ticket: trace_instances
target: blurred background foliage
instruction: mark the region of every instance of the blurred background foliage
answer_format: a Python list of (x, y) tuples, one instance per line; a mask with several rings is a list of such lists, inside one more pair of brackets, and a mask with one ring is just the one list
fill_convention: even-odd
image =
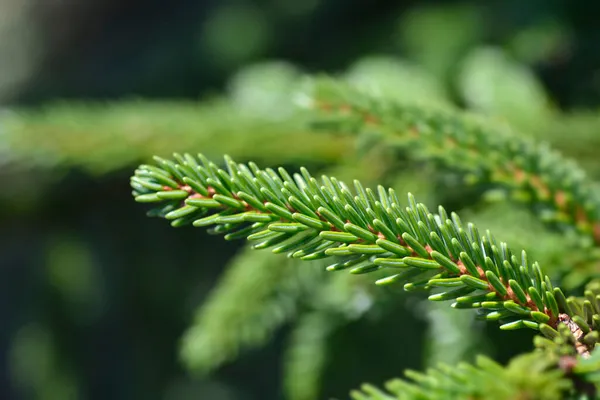
[[(417, 163), (360, 137), (356, 142), (310, 130), (296, 104), (302, 104), (302, 83), (308, 73), (331, 72), (363, 90), (397, 100), (472, 110), (553, 146), (580, 163), (593, 178), (600, 178), (600, 110), (599, 5), (584, 1), (395, 1), (317, 0), (157, 1), (94, 0), (79, 4), (65, 1), (5, 0), (0, 5), (0, 198), (2, 271), (0, 313), (0, 399), (290, 399), (347, 398), (348, 391), (365, 381), (377, 384), (401, 374), (405, 368), (421, 369), (441, 361), (452, 364), (483, 352), (502, 362), (530, 346), (530, 332), (503, 332), (474, 320), (472, 314), (424, 302), (422, 295), (374, 287), (371, 279), (322, 272), (320, 263), (298, 265), (282, 257), (247, 251), (242, 243), (229, 243), (193, 229), (174, 230), (160, 221), (148, 219), (130, 197), (128, 177), (137, 164), (155, 155), (200, 151), (212, 158), (228, 153), (239, 161), (252, 159), (262, 165), (304, 166), (343, 178), (390, 184), (401, 193), (410, 191), (430, 207), (441, 203), (516, 247), (525, 247), (558, 278), (569, 272), (571, 258), (563, 236), (549, 230), (523, 208), (485, 187), (471, 187), (461, 177), (427, 164)], [(597, 274), (597, 265), (585, 265), (587, 274)], [(577, 275), (569, 283), (577, 291)]]

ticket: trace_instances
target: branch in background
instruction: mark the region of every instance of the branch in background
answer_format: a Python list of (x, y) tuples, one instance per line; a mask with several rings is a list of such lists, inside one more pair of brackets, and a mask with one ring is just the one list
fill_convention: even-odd
[(271, 336), (273, 332), (297, 313), (297, 304), (303, 293), (312, 292), (322, 281), (322, 270), (318, 268), (298, 268), (292, 260), (273, 257), (265, 257), (264, 253), (245, 249), (230, 262), (220, 283), (198, 310), (195, 322), (186, 330), (181, 347), (181, 357), (189, 369), (201, 373), (206, 373), (235, 358), (240, 351), (264, 344)]
[(352, 133), (357, 134), (366, 132), (378, 135), (381, 140), (410, 152), (411, 156), (436, 160), (445, 166), (464, 172), (477, 181), (499, 185), (531, 204), (545, 221), (571, 227), (596, 245), (600, 245), (600, 192), (581, 169), (544, 145), (537, 145), (525, 138), (513, 135), (510, 131), (492, 126), (476, 118), (453, 111), (409, 105), (374, 98), (329, 79), (314, 80), (313, 90), (308, 100), (316, 113), (314, 125), (329, 132)]
[(545, 353), (536, 352), (514, 357), (506, 368), (485, 357), (479, 356), (474, 364), (460, 363), (455, 366), (443, 364), (436, 368), (429, 369), (424, 373), (408, 370), (404, 373), (410, 381), (398, 379), (386, 383), (386, 392), (368, 384), (363, 385), (360, 391), (353, 391), (350, 396), (355, 400), (394, 400), (421, 399), (425, 400), (462, 399), (510, 400), (517, 399), (563, 400), (565, 394), (571, 392), (572, 384), (557, 366), (556, 359)]
[(102, 174), (142, 162), (157, 153), (198, 149), (213, 155), (228, 153), (246, 157), (259, 158), (268, 162), (285, 162), (304, 161), (317, 159), (326, 162), (339, 161), (352, 143), (338, 143), (337, 138), (320, 136), (305, 129), (298, 118), (290, 117), (283, 121), (276, 121), (243, 113), (224, 100), (216, 100), (199, 103), (195, 102), (159, 102), (130, 100), (108, 103), (63, 103), (50, 105), (40, 110), (18, 110), (4, 113), (0, 119), (0, 164), (21, 168), (81, 168), (93, 174)]
[[(554, 106), (539, 77), (526, 65), (518, 62), (502, 49), (485, 47), (473, 49), (463, 62), (456, 80), (456, 86), (470, 109), (491, 116), (502, 124), (506, 121), (520, 132), (536, 140), (548, 141), (552, 146), (573, 159), (595, 178), (599, 176), (596, 150), (600, 144), (596, 133), (600, 125), (600, 113), (596, 110), (579, 110), (562, 113)], [(544, 24), (532, 28), (544, 30), (535, 34), (535, 40), (527, 45), (539, 51), (539, 42), (550, 38), (541, 32), (558, 28), (557, 26)], [(555, 32), (549, 36), (558, 34), (563, 36), (567, 33)], [(560, 41), (559, 37), (553, 38)]]
[[(246, 67), (229, 79), (227, 95), (222, 98), (193, 102), (135, 100), (121, 100), (108, 103), (94, 102), (57, 102), (40, 108), (7, 110), (0, 115), (0, 164), (14, 167), (44, 169), (76, 167), (95, 174), (101, 174), (139, 163), (158, 153), (198, 149), (211, 156), (225, 153), (262, 160), (271, 163), (286, 163), (319, 159), (321, 163), (339, 162), (353, 145), (349, 142), (339, 143), (332, 137), (325, 138), (308, 129), (294, 102), (294, 95), (303, 75), (296, 67), (285, 62), (271, 61)], [(406, 99), (404, 93), (419, 90), (420, 99), (438, 103), (448, 103), (441, 84), (420, 69), (396, 58), (372, 56), (363, 58), (350, 67), (345, 79), (354, 85), (399, 99)]]
[(336, 330), (341, 330), (351, 322), (364, 316), (369, 310), (380, 310), (384, 299), (389, 298), (388, 294), (375, 288), (371, 285), (366, 285), (367, 279), (356, 279), (360, 277), (343, 274), (334, 274), (327, 279), (321, 279), (325, 284), (317, 285), (304, 302), (311, 308), (305, 314), (300, 317), (292, 333), (285, 356), (284, 379), (284, 387), (287, 400), (311, 400), (319, 397), (326, 367), (330, 362), (327, 351), (330, 337)]
[(429, 302), (422, 305), (427, 318), (428, 324), (426, 347), (426, 359), (425, 366), (431, 367), (442, 363), (452, 365), (469, 358), (469, 355), (474, 353), (475, 349), (481, 344), (480, 335), (482, 327), (474, 323), (474, 315), (470, 313), (457, 313), (453, 310), (440, 303)]
[(301, 317), (293, 331), (290, 343), (285, 355), (284, 386), (287, 400), (312, 400), (318, 398), (321, 388), (321, 382), (327, 359), (327, 340), (332, 332), (342, 321), (335, 315), (319, 312), (311, 312)]

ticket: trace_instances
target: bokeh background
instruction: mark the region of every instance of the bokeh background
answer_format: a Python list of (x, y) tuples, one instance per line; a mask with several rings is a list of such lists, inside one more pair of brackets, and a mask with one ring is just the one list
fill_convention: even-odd
[(323, 273), (323, 264), (299, 265), (281, 257), (247, 251), (242, 242), (230, 243), (194, 228), (173, 229), (163, 221), (145, 217), (145, 208), (132, 202), (128, 180), (138, 163), (176, 151), (202, 152), (214, 158), (226, 154), (265, 165), (284, 165), (293, 171), (302, 165), (342, 177), (392, 185), (401, 193), (411, 191), (429, 206), (441, 204), (531, 252), (576, 291), (581, 278), (569, 273), (565, 238), (547, 229), (526, 210), (487, 187), (472, 186), (453, 173), (381, 147), (312, 132), (296, 109), (305, 75), (325, 72), (385, 98), (469, 109), (551, 145), (579, 161), (592, 177), (599, 178), (600, 86), (600, 5), (585, 0), (395, 1), (337, 0), (135, 1), (3, 0), (0, 4), (0, 326), (0, 399), (126, 399), (303, 400), (347, 397), (348, 391), (366, 381), (379, 384), (409, 368), (421, 369), (441, 361), (453, 363), (483, 352), (502, 362), (531, 346), (531, 332), (502, 332), (474, 320), (470, 312), (456, 312), (426, 303), (424, 295), (374, 287), (370, 279)]

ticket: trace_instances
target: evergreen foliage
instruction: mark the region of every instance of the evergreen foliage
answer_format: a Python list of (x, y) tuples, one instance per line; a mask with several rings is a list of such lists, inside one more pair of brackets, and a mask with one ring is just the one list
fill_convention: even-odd
[[(19, 169), (79, 168), (96, 175), (107, 173), (144, 160), (166, 149), (208, 149), (208, 153), (213, 155), (222, 154), (225, 150), (233, 154), (269, 159), (274, 162), (307, 160), (309, 156), (317, 155), (325, 162), (339, 161), (344, 146), (333, 146), (333, 141), (319, 136), (303, 128), (297, 119), (290, 117), (282, 121), (275, 121), (255, 113), (244, 113), (229, 100), (215, 99), (199, 102), (126, 100), (110, 103), (72, 103), (68, 102), (52, 104), (38, 110), (17, 110), (8, 112), (0, 118), (0, 129), (2, 140), (0, 163)], [(30, 146), (32, 140), (36, 140), (37, 146)], [(227, 141), (219, 140), (227, 136)]]
[(337, 257), (338, 261), (328, 266), (327, 270), (349, 269), (353, 275), (381, 271), (385, 274), (375, 282), (380, 285), (402, 283), (405, 290), (442, 289), (428, 298), (433, 301), (454, 301), (453, 308), (478, 309), (482, 318), (501, 322), (501, 329), (531, 328), (552, 339), (560, 336), (559, 329), (570, 330), (570, 341), (580, 355), (587, 358), (599, 339), (600, 297), (590, 290), (583, 301), (566, 297), (560, 288), (554, 286), (538, 264), (529, 262), (526, 252), (514, 253), (505, 243), (497, 242), (489, 232), (482, 236), (473, 224), (463, 225), (456, 213), (448, 214), (441, 206), (435, 215), (409, 195), (409, 206), (403, 209), (394, 191), (379, 186), (375, 192), (354, 181), (354, 195), (347, 185), (334, 178), (324, 177), (319, 182), (305, 169), (292, 177), (283, 168), (261, 170), (254, 164), (238, 164), (226, 157), (227, 171), (221, 169), (201, 155), (197, 159), (189, 155), (175, 155), (175, 161), (156, 158), (158, 166), (142, 165), (131, 180), (136, 202), (160, 204), (151, 214), (169, 219), (173, 226), (192, 225), (198, 227), (210, 227), (211, 233), (224, 234), (226, 239), (246, 238), (256, 242), (254, 249), (272, 248), (273, 253), (287, 253), (288, 257), (309, 260)]
[[(379, 384), (409, 368), (404, 378), (391, 380), (382, 390), (367, 384), (350, 394), (354, 399), (596, 399), (599, 376), (597, 282), (600, 253), (598, 234), (598, 110), (583, 107), (597, 103), (598, 91), (585, 60), (593, 60), (581, 36), (589, 28), (579, 18), (593, 12), (542, 4), (478, 3), (407, 5), (397, 20), (387, 9), (351, 28), (361, 40), (354, 40), (347, 29), (327, 17), (337, 6), (324, 2), (277, 1), (263, 6), (240, 4), (214, 5), (217, 12), (206, 15), (211, 53), (192, 54), (185, 41), (198, 41), (195, 33), (158, 39), (138, 61), (147, 73), (130, 78), (133, 64), (117, 72), (100, 60), (87, 81), (75, 57), (68, 57), (77, 87), (85, 80), (118, 99), (94, 101), (94, 93), (56, 83), (38, 86), (42, 99), (61, 92), (71, 99), (32, 107), (7, 105), (0, 112), (0, 177), (8, 264), (31, 262), (35, 273), (4, 281), (12, 381), (24, 394), (46, 398), (87, 397), (193, 398), (308, 400), (339, 397), (364, 381)], [(371, 187), (392, 187), (402, 196), (408, 191), (428, 207), (439, 204), (512, 244), (504, 247), (465, 225), (466, 249), (457, 222), (412, 201), (397, 203), (388, 190), (357, 193), (353, 185), (337, 185), (337, 181), (291, 176), (298, 193), (290, 193), (278, 172), (226, 161), (222, 171), (194, 156), (150, 163), (152, 154), (202, 153), (213, 161), (227, 153), (238, 161), (283, 166), (290, 172), (303, 164), (312, 172)], [(158, 207), (150, 213), (191, 227), (196, 220), (213, 216), (212, 233), (266, 235), (250, 244), (279, 249), (288, 258), (254, 250), (185, 231), (173, 232), (130, 212), (133, 205), (118, 202), (125, 172), (144, 162), (133, 181), (134, 193)], [(258, 58), (280, 57), (300, 63), (272, 62), (245, 67), (225, 84), (225, 96), (206, 97), (233, 69), (211, 70), (236, 48), (251, 59), (234, 30), (256, 18), (267, 30), (285, 27), (286, 33), (265, 41), (284, 52), (254, 53)], [(257, 211), (237, 194), (252, 195), (272, 222), (235, 222)], [(336, 79), (306, 77), (299, 66), (336, 73)], [(176, 72), (176, 52), (185, 52), (184, 70), (195, 77), (192, 82)], [(481, 320), (499, 318), (502, 328), (533, 327), (509, 333)], [(296, 47), (313, 32), (323, 46)], [(176, 171), (209, 191), (206, 197), (177, 176)], [(385, 225), (396, 253), (380, 246)], [(230, 191), (230, 195), (212, 191), (207, 176)], [(248, 169), (253, 177), (240, 188), (235, 178)], [(150, 100), (185, 92), (191, 100)], [(326, 273), (324, 266), (347, 267), (354, 273)], [(533, 335), (535, 350), (504, 363), (513, 355), (526, 350)], [(308, 214), (291, 206), (290, 197), (308, 207)], [(102, 346), (109, 346), (120, 359), (116, 366)], [(344, 15), (366, 8), (344, 3)], [(149, 79), (164, 70), (176, 79)], [(88, 46), (93, 53), (121, 46)], [(13, 254), (26, 242), (27, 257)], [(179, 364), (201, 376), (185, 376)], [(498, 278), (501, 286), (493, 287), (487, 273)], [(174, 180), (176, 188), (160, 184), (164, 178)], [(168, 199), (184, 188), (186, 198)], [(400, 234), (408, 233), (415, 241), (411, 245)], [(272, 378), (281, 363), (281, 380)], [(232, 363), (243, 356), (252, 364)], [(96, 79), (98, 65), (107, 73)], [(527, 263), (521, 257), (521, 248), (527, 249)], [(426, 300), (454, 297), (450, 302)], [(240, 201), (249, 209), (234, 209)], [(301, 258), (323, 258), (307, 263)]]
[(223, 362), (236, 356), (239, 348), (261, 345), (270, 337), (271, 333), (295, 315), (298, 306), (299, 298), (321, 279), (322, 270), (313, 268), (299, 268), (290, 260), (283, 260), (272, 257), (267, 257), (261, 252), (250, 251), (247, 249), (236, 256), (230, 264), (218, 290), (214, 291), (199, 312), (196, 321), (188, 329), (183, 339), (181, 351), (181, 356), (186, 365), (193, 370), (205, 372), (220, 366)]
[(581, 259), (572, 261), (565, 273), (570, 274), (565, 278), (570, 286), (579, 284), (595, 274), (594, 268), (588, 266), (598, 263), (600, 238), (600, 190), (572, 160), (566, 159), (543, 143), (538, 143), (511, 130), (508, 126), (494, 123), (472, 114), (462, 114), (454, 110), (395, 102), (364, 94), (357, 90), (329, 79), (319, 79), (312, 83), (308, 104), (318, 114), (312, 125), (317, 129), (323, 129), (329, 132), (352, 133), (368, 137), (370, 143), (379, 141), (402, 151), (407, 156), (417, 160), (434, 160), (445, 168), (451, 168), (463, 173), (470, 184), (491, 185), (502, 189), (512, 198), (526, 204), (539, 215), (541, 219), (552, 226), (572, 231), (579, 235), (572, 243), (586, 251), (579, 252)]
[[(142, 165), (131, 180), (136, 201), (159, 204), (150, 215), (165, 217), (174, 226), (210, 227), (210, 232), (225, 234), (226, 239), (247, 238), (255, 242), (254, 249), (272, 248), (273, 253), (287, 253), (288, 259), (315, 260), (337, 258), (326, 270), (349, 269), (352, 274), (376, 273), (378, 285), (402, 284), (406, 290), (429, 290), (431, 301), (453, 300), (452, 308), (478, 309), (480, 318), (500, 322), (503, 330), (530, 328), (538, 331), (551, 343), (563, 341), (573, 354), (588, 358), (599, 339), (600, 305), (593, 291), (586, 292), (586, 299), (567, 298), (559, 287), (555, 287), (537, 263), (530, 263), (525, 252), (515, 253), (505, 243), (497, 242), (490, 232), (482, 236), (473, 224), (463, 225), (456, 213), (449, 214), (441, 206), (435, 215), (409, 195), (409, 207), (403, 208), (393, 190), (378, 186), (376, 191), (366, 189), (356, 180), (353, 191), (343, 182), (324, 176), (318, 182), (305, 169), (291, 177), (283, 168), (261, 170), (253, 163), (239, 164), (226, 157), (226, 170), (221, 169), (204, 157), (175, 154), (174, 160), (156, 159), (157, 166)], [(312, 112), (311, 130), (360, 135), (359, 142), (371, 146), (378, 142), (411, 158), (432, 160), (465, 174), (471, 183), (492, 184), (505, 190), (513, 197), (528, 203), (545, 222), (576, 234), (576, 246), (591, 249), (600, 241), (598, 219), (600, 201), (594, 185), (576, 165), (547, 148), (513, 133), (508, 127), (468, 115), (463, 115), (442, 103), (423, 105), (386, 100), (390, 95), (370, 96), (356, 88), (328, 79), (312, 80), (308, 97), (301, 98)], [(480, 357), (475, 367), (464, 364), (459, 368), (469, 371), (474, 368), (482, 375), (476, 384), (462, 387), (456, 398), (480, 395), (494, 389), (493, 385), (510, 383), (509, 392), (495, 391), (499, 398), (513, 398), (530, 390), (543, 398), (561, 398), (563, 394), (577, 392), (558, 365), (560, 358), (546, 359), (537, 352), (514, 360), (504, 371), (502, 380), (486, 379), (495, 375), (492, 361)], [(311, 399), (318, 391), (319, 372), (323, 363), (325, 338), (334, 326), (327, 314), (312, 312), (302, 317), (292, 337), (286, 379), (288, 397), (292, 399)], [(434, 380), (417, 374), (410, 375), (418, 384), (389, 383), (388, 389), (397, 399), (409, 393), (427, 398), (440, 398), (441, 393), (451, 393), (455, 375), (440, 380), (439, 371)], [(387, 398), (385, 394), (365, 385), (363, 394), (353, 392), (355, 398)], [(512, 378), (521, 376), (524, 370), (537, 371), (535, 380), (523, 385)], [(576, 271), (580, 281), (588, 280), (593, 271)], [(203, 356), (203, 352), (184, 347), (183, 354)], [(311, 376), (300, 384), (296, 377), (309, 371)], [(201, 333), (208, 329), (205, 323), (196, 325)], [(206, 315), (220, 315), (207, 307)]]
[(473, 224), (463, 225), (456, 213), (448, 214), (441, 206), (435, 215), (409, 195), (409, 206), (403, 209), (395, 191), (378, 186), (376, 193), (355, 181), (353, 195), (347, 185), (334, 178), (323, 176), (320, 183), (305, 169), (292, 177), (283, 168), (262, 170), (254, 164), (238, 164), (226, 157), (227, 171), (221, 169), (201, 155), (198, 160), (188, 154), (175, 156), (175, 161), (157, 158), (159, 167), (142, 164), (131, 181), (136, 201), (144, 203), (160, 203), (151, 214), (166, 218), (175, 227), (191, 224), (196, 227), (210, 227), (210, 232), (224, 235), (228, 240), (246, 238), (255, 242), (254, 249), (272, 248), (273, 253), (287, 253), (289, 257), (310, 261), (339, 256), (339, 261), (326, 267), (331, 271), (346, 269), (356, 275), (382, 270), (386, 276), (378, 279), (377, 284), (403, 283), (405, 290), (441, 288), (446, 291), (429, 296), (432, 301), (456, 300), (452, 306), (456, 308), (478, 308), (485, 319), (502, 322), (501, 329), (533, 328), (550, 337), (555, 337), (558, 324), (572, 319), (586, 335), (587, 344), (580, 348), (582, 354), (588, 354), (598, 336), (593, 327), (593, 317), (600, 308), (592, 296), (584, 314), (576, 301), (566, 298), (560, 287), (555, 288), (537, 263), (530, 263), (525, 252), (517, 253), (488, 233), (482, 236)]
[(594, 243), (600, 242), (600, 224), (594, 223), (599, 220), (600, 206), (600, 195), (583, 171), (571, 161), (564, 159), (545, 145), (539, 145), (532, 141), (518, 136), (505, 127), (497, 127), (481, 121), (476, 117), (442, 109), (430, 109), (419, 106), (399, 104), (367, 96), (331, 80), (316, 81), (312, 93), (312, 106), (323, 114), (322, 118), (314, 123), (333, 131), (352, 133), (367, 132), (394, 146), (409, 150), (411, 156), (437, 160), (445, 166), (455, 168), (470, 175), (473, 180), (502, 186), (521, 196), (539, 212), (544, 220), (570, 226), (586, 236)]
[(474, 364), (463, 363), (453, 366), (442, 364), (423, 373), (407, 370), (405, 374), (410, 381), (396, 379), (386, 383), (386, 392), (370, 385), (364, 385), (360, 391), (353, 391), (350, 396), (355, 400), (395, 400), (466, 399), (488, 399), (493, 400), (530, 399), (561, 400), (571, 388), (571, 383), (564, 375), (562, 371), (555, 367), (556, 360), (544, 353), (536, 352), (516, 357), (505, 368), (486, 357), (479, 356)]
[[(455, 171), (465, 177), (468, 185), (501, 189), (512, 198), (528, 204), (545, 221), (571, 236), (550, 236), (541, 230), (534, 232), (534, 221), (527, 221), (523, 245), (547, 250), (536, 252), (536, 259), (545, 261), (545, 271), (554, 279), (560, 278), (562, 288), (573, 289), (596, 274), (597, 251), (594, 224), (597, 197), (594, 184), (574, 165), (522, 135), (518, 136), (505, 123), (460, 112), (453, 108), (442, 88), (431, 77), (412, 66), (384, 58), (372, 57), (357, 63), (343, 76), (344, 82), (323, 78), (309, 81), (296, 98), (309, 107), (304, 114), (281, 112), (283, 119), (265, 113), (262, 107), (243, 100), (261, 89), (244, 87), (261, 80), (257, 68), (231, 82), (232, 91), (240, 93), (232, 101), (216, 100), (201, 104), (133, 101), (106, 105), (55, 105), (41, 111), (9, 113), (3, 117), (8, 160), (11, 165), (22, 165), (31, 156), (31, 148), (24, 146), (35, 132), (55, 132), (52, 141), (40, 141), (35, 157), (37, 169), (54, 166), (83, 168), (95, 174), (117, 169), (167, 148), (202, 149), (212, 156), (223, 152), (258, 158), (267, 163), (296, 162), (316, 156), (322, 161), (338, 163), (356, 147), (361, 158), (373, 151), (393, 152), (392, 156), (405, 169), (404, 159), (427, 163), (432, 160), (445, 171)], [(286, 355), (286, 396), (291, 399), (309, 399), (318, 393), (324, 358), (313, 356), (326, 345), (327, 336), (362, 313), (348, 312), (346, 303), (365, 292), (378, 309), (386, 297), (383, 292), (372, 290), (361, 281), (334, 278), (335, 290), (316, 271), (307, 285), (292, 265), (286, 275), (268, 265), (282, 262), (248, 251), (241, 254), (228, 266), (228, 273), (205, 305), (198, 310), (196, 319), (182, 341), (181, 357), (191, 370), (207, 372), (234, 358), (240, 350), (262, 345), (283, 322), (298, 319)], [(549, 124), (548, 139), (564, 146), (564, 135), (558, 134), (568, 130), (583, 136), (596, 122), (596, 113), (588, 112), (564, 116), (547, 111), (551, 123), (541, 123), (535, 117), (530, 125), (534, 138)], [(305, 312), (299, 298), (330, 299), (317, 293), (346, 293), (345, 300), (332, 303), (328, 310), (313, 301)], [(283, 102), (282, 93), (268, 87), (261, 92), (267, 106)], [(448, 346), (458, 352), (448, 359), (460, 359), (470, 346), (460, 347), (455, 340)], [(500, 103), (489, 103), (483, 110), (510, 116)], [(514, 243), (517, 231), (500, 225), (501, 232)], [(466, 318), (464, 323), (457, 323), (457, 335), (471, 333)], [(436, 347), (435, 317), (431, 316), (431, 346)], [(295, 377), (308, 370), (312, 377), (299, 385)], [(513, 224), (518, 224), (525, 219), (511, 210), (503, 219), (515, 217)], [(281, 65), (264, 66), (264, 74), (282, 69)], [(124, 137), (135, 142), (115, 145), (114, 137)], [(156, 118), (159, 110), (170, 109), (169, 118)], [(89, 132), (87, 139), (74, 141), (84, 129)], [(277, 84), (297, 93), (284, 79)], [(232, 321), (238, 321), (240, 329), (228, 329)], [(413, 170), (403, 172), (414, 180), (417, 172)], [(284, 68), (287, 79), (299, 77)], [(225, 142), (215, 138), (226, 134), (232, 140)], [(522, 127), (516, 114), (510, 122)], [(572, 246), (580, 251), (563, 251), (564, 246)], [(298, 145), (286, 146), (292, 136)], [(365, 164), (353, 173), (365, 173)], [(373, 172), (369, 181), (383, 176)], [(390, 177), (397, 180), (399, 172), (394, 170)], [(496, 217), (486, 220), (486, 224), (499, 221)], [(414, 135), (416, 125), (424, 135)], [(414, 96), (417, 85), (425, 88)], [(377, 274), (386, 273), (385, 268), (378, 268)], [(481, 220), (480, 213), (470, 216)], [(432, 179), (426, 174), (419, 179)]]
[(321, 382), (327, 359), (327, 340), (332, 332), (344, 320), (338, 315), (330, 313), (313, 312), (303, 315), (291, 335), (290, 345), (286, 354), (284, 381), (284, 394), (291, 400), (308, 400), (318, 398), (321, 386)]

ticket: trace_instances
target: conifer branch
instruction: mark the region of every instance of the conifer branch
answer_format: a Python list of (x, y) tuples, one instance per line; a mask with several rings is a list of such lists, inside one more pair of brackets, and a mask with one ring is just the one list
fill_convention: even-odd
[(463, 115), (454, 110), (429, 108), (399, 103), (384, 99), (372, 97), (330, 79), (318, 79), (313, 81), (309, 102), (316, 113), (314, 127), (333, 132), (357, 134), (366, 132), (377, 135), (386, 142), (403, 149), (410, 150), (411, 156), (436, 160), (445, 166), (467, 173), (476, 180), (493, 183), (522, 196), (537, 210), (542, 218), (548, 222), (571, 226), (579, 233), (589, 238), (596, 246), (600, 246), (600, 192), (575, 163), (565, 159), (546, 145), (539, 145), (523, 137), (516, 136), (506, 127), (494, 127), (473, 116)]
[[(326, 162), (338, 162), (350, 145), (336, 143), (335, 138), (309, 131), (298, 117), (290, 116), (283, 121), (276, 121), (242, 112), (223, 98), (201, 102), (125, 100), (110, 103), (88, 102), (74, 102), (54, 103), (35, 110), (19, 109), (7, 111), (0, 116), (0, 165), (7, 165), (15, 169), (80, 168), (92, 174), (102, 174), (140, 163), (157, 153), (201, 149), (207, 154), (218, 155), (225, 153), (246, 156), (276, 163), (306, 160), (315, 156)], [(228, 140), (221, 140), (225, 135)]]
[(367, 383), (360, 390), (356, 390), (351, 393), (352, 400), (405, 400), (412, 399), (435, 400), (453, 399), (460, 400), (475, 399), (498, 400), (529, 399), (563, 400), (566, 394), (572, 393), (573, 384), (558, 367), (556, 359), (550, 355), (538, 351), (514, 358), (506, 368), (483, 356), (479, 356), (474, 364), (460, 363), (456, 366), (442, 364), (437, 368), (428, 369), (425, 373), (408, 370), (404, 373), (409, 380), (395, 379), (387, 382), (385, 391)]
[(527, 328), (539, 330), (545, 336), (552, 338), (558, 335), (558, 325), (580, 328), (572, 331), (576, 349), (585, 357), (598, 340), (600, 324), (600, 296), (592, 297), (582, 309), (576, 301), (566, 299), (561, 289), (554, 286), (536, 262), (530, 262), (524, 250), (519, 256), (504, 243), (497, 242), (489, 232), (482, 236), (473, 224), (464, 225), (455, 213), (449, 215), (441, 206), (435, 215), (409, 195), (409, 206), (403, 208), (394, 190), (379, 186), (376, 191), (364, 188), (358, 181), (354, 181), (354, 194), (344, 182), (323, 176), (319, 182), (304, 168), (292, 177), (282, 168), (261, 170), (254, 163), (238, 164), (226, 157), (227, 170), (221, 169), (203, 156), (175, 155), (175, 161), (156, 158), (158, 166), (141, 165), (130, 181), (136, 202), (157, 204), (151, 215), (167, 218), (173, 226), (211, 227), (210, 232), (224, 235), (227, 240), (246, 238), (255, 242), (254, 249), (272, 248), (273, 253), (286, 253), (289, 257), (312, 261), (335, 256), (339, 260), (326, 268), (330, 271), (349, 269), (354, 275), (380, 271), (388, 275), (376, 281), (379, 286), (402, 282), (405, 290), (442, 290), (428, 297), (433, 301), (453, 300), (453, 308), (478, 309), (482, 318), (499, 322), (504, 330)]
[(321, 387), (321, 381), (327, 360), (327, 340), (332, 332), (341, 322), (339, 316), (321, 312), (311, 312), (301, 317), (292, 334), (288, 349), (285, 355), (284, 386), (287, 400), (310, 400), (318, 398)]
[(274, 257), (246, 248), (234, 257), (228, 265), (220, 284), (210, 295), (198, 310), (193, 324), (186, 330), (181, 344), (180, 357), (187, 367), (194, 372), (203, 374), (212, 371), (233, 358), (243, 350), (264, 344), (276, 329), (296, 315), (298, 299), (304, 294), (313, 290), (322, 280), (323, 271), (318, 268), (298, 268), (292, 260), (278, 260)]

